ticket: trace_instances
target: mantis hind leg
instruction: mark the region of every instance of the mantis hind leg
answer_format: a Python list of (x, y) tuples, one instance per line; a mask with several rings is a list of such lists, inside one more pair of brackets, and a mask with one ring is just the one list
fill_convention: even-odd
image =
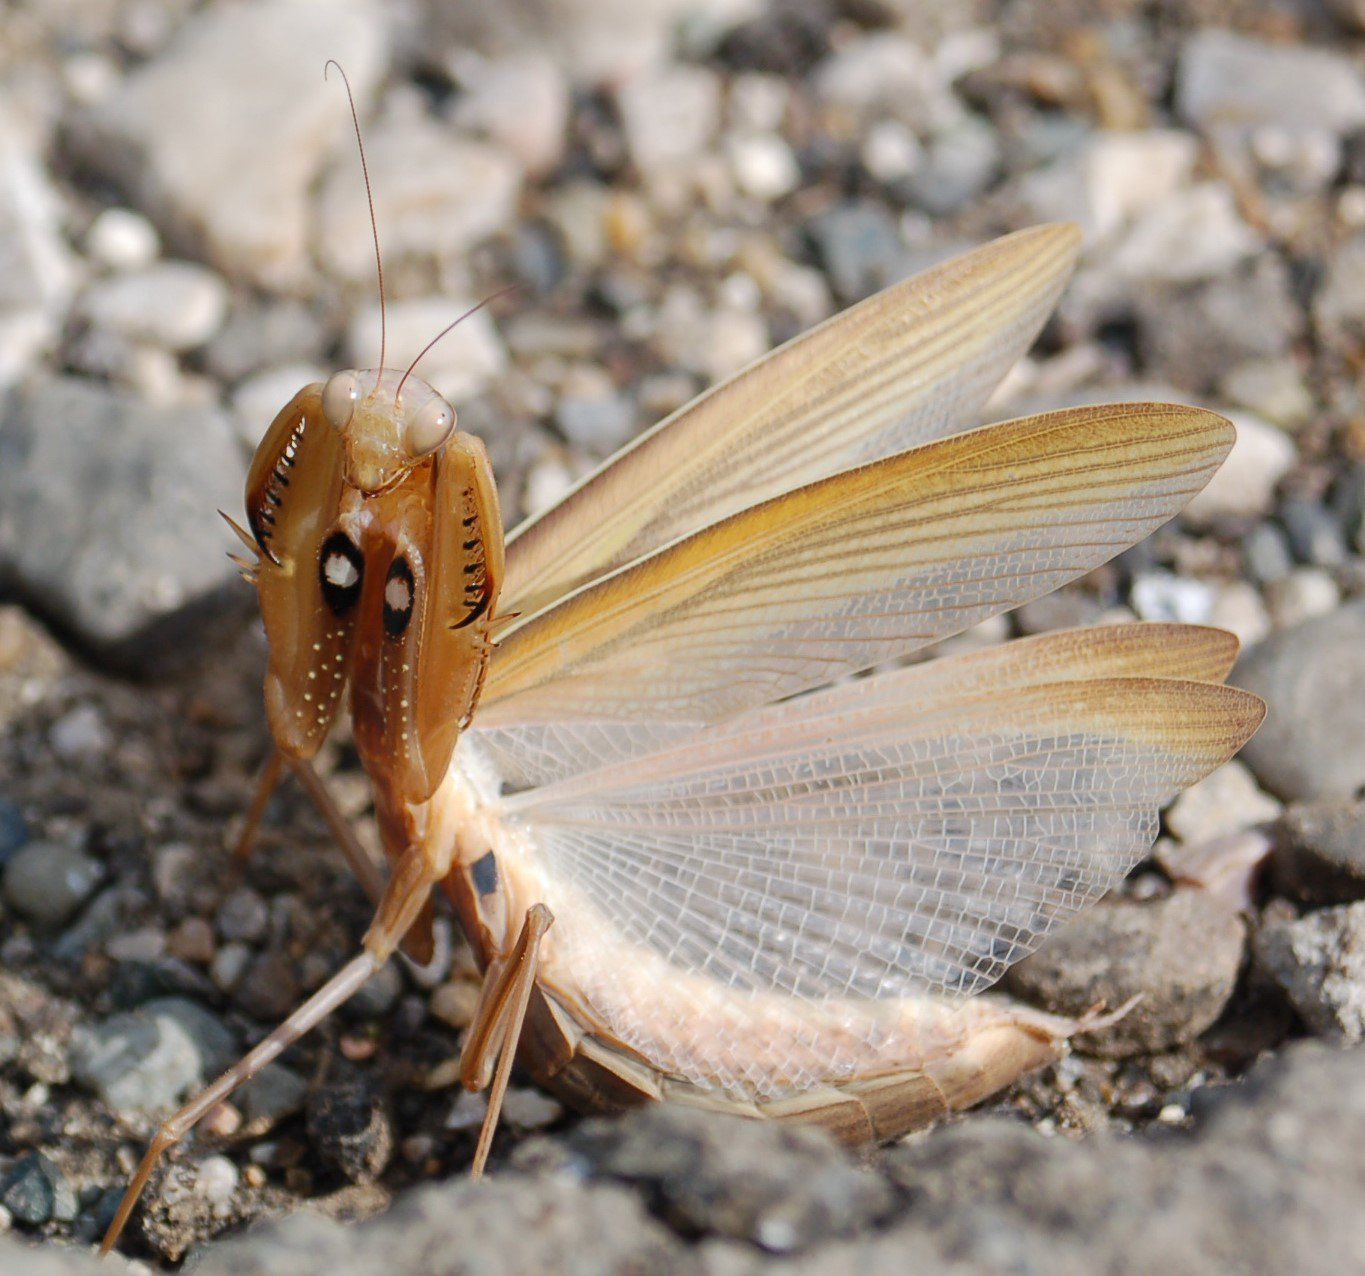
[(537, 902), (527, 912), (512, 952), (500, 965), (490, 966), (458, 1066), (461, 1083), (469, 1090), (489, 1089), (488, 1105), (470, 1170), (471, 1179), (480, 1178), (487, 1163), (538, 968), (541, 941), (553, 922), (553, 915), (545, 905)]

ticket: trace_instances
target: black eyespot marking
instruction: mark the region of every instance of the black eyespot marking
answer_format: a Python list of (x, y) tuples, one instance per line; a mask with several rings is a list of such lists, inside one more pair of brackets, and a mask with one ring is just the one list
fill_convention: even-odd
[(319, 561), (319, 580), (323, 599), (333, 614), (340, 617), (352, 610), (359, 600), (364, 565), (360, 550), (342, 532), (334, 532), (323, 544)]
[(494, 854), (491, 850), (469, 867), (470, 875), (476, 891), (481, 898), (495, 893), (498, 887), (498, 871)]
[(415, 585), (413, 573), (406, 559), (400, 557), (393, 560), (387, 575), (383, 600), (383, 623), (386, 634), (391, 638), (401, 637), (410, 622), (413, 613), (415, 597)]

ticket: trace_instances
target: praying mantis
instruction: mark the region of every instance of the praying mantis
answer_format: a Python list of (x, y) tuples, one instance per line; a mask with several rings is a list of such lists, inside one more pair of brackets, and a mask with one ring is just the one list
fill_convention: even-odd
[[(455, 410), (409, 369), (348, 370), (298, 392), (263, 436), (246, 481), (243, 570), (256, 588), (270, 650), (264, 693), (274, 747), (249, 824), (286, 764), (312, 792), (376, 906), (361, 952), (239, 1062), (160, 1127), (103, 1242), (112, 1247), (161, 1154), (207, 1112), (361, 987), (400, 946), (419, 961), (431, 951), (433, 893), (444, 892), (485, 976), (458, 1076), (490, 1097), (471, 1172), (483, 1171), (513, 1060), (577, 1109), (610, 1112), (655, 1099), (825, 1127), (844, 1142), (887, 1140), (997, 1091), (1103, 1017), (1050, 1015), (985, 991), (1054, 927), (1119, 881), (1151, 848), (1162, 804), (1235, 753), (1265, 714), (1259, 699), (1223, 684), (1238, 649), (1232, 634), (1191, 625), (1131, 624), (1058, 632), (909, 666), (901, 658), (1085, 574), (1169, 520), (1209, 479), (1232, 446), (1232, 425), (1204, 409), (1151, 403), (1081, 407), (960, 432), (1041, 328), (1079, 252), (1075, 228), (1054, 225), (1022, 230), (897, 284), (816, 327), (679, 409), (506, 538), (484, 445), (458, 428)], [(309, 761), (348, 707), (389, 870), (377, 872), (332, 805)]]

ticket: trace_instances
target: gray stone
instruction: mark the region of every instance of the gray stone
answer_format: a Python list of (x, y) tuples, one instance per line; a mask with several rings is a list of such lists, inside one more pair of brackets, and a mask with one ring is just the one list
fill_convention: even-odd
[[(521, 169), (510, 155), (487, 143), (463, 136), (433, 120), (418, 116), (384, 123), (368, 132), (369, 180), (379, 202), (385, 266), (396, 277), (404, 264), (454, 261), (462, 265), (474, 244), (508, 227), (515, 215), (522, 179)], [(320, 199), (318, 240), (323, 263), (346, 280), (372, 285), (375, 268), (369, 209), (357, 160), (351, 155), (337, 156), (326, 179)], [(450, 308), (441, 327), (461, 312)], [(372, 366), (378, 355), (369, 355), (365, 366)], [(440, 329), (430, 329), (428, 339)]]
[(1349, 57), (1334, 50), (1263, 41), (1224, 30), (1211, 28), (1198, 31), (1187, 40), (1181, 53), (1176, 88), (1176, 109), (1183, 118), (1206, 130), (1247, 129), (1266, 124), (1295, 129), (1325, 129), (1341, 136), (1365, 124), (1365, 81)]
[(1272, 424), (1288, 430), (1296, 429), (1306, 423), (1315, 412), (1315, 401), (1304, 380), (1297, 361), (1291, 356), (1275, 358), (1253, 358), (1229, 368), (1218, 380), (1218, 391), (1224, 399), (1261, 417)]
[(1353, 796), (1365, 785), (1365, 670), (1365, 602), (1355, 600), (1329, 614), (1281, 632), (1243, 654), (1229, 682), (1260, 695), (1270, 707), (1266, 721), (1241, 754), (1265, 787), (1286, 801)]
[(1275, 828), (1277, 843), (1270, 862), (1271, 880), (1276, 891), (1310, 908), (1365, 900), (1365, 804), (1354, 801), (1297, 804), (1288, 808)]
[(1327, 263), (1323, 278), (1313, 299), (1312, 314), (1319, 339), (1328, 347), (1342, 354), (1349, 355), (1359, 351), (1365, 343), (1365, 235), (1358, 234), (1338, 247)]
[(1105, 901), (1074, 919), (1005, 976), (1005, 986), (1016, 995), (1063, 1014), (1080, 1015), (1100, 1003), (1113, 1009), (1140, 995), (1141, 999), (1118, 1023), (1076, 1039), (1083, 1050), (1111, 1058), (1163, 1050), (1193, 1040), (1218, 1018), (1234, 989), (1244, 946), (1244, 927), (1235, 913), (1203, 891), (1178, 889), (1162, 899), (1141, 903), (1123, 899)]
[(1243, 538), (1242, 549), (1245, 570), (1252, 580), (1262, 585), (1288, 575), (1293, 568), (1293, 561), (1286, 533), (1276, 524), (1265, 521), (1256, 524)]
[(351, 122), (339, 83), (323, 81), (321, 62), (331, 56), (345, 67), (363, 115), (386, 66), (388, 40), (378, 7), (365, 0), (344, 0), (323, 7), (304, 0), (251, 0), (247, 3), (201, 9), (182, 24), (170, 46), (132, 72), (116, 89), (73, 123), (73, 139), (86, 159), (130, 191), (182, 252), (207, 258), (231, 278), (241, 277), (266, 287), (296, 289), (310, 282), (310, 194), (330, 153), (350, 138)]
[(1339, 567), (1346, 561), (1347, 549), (1340, 524), (1333, 514), (1320, 503), (1300, 498), (1290, 498), (1280, 505), (1280, 516), (1287, 531), (1294, 554), (1300, 561), (1321, 567)]
[(880, 289), (909, 273), (909, 255), (901, 241), (894, 221), (882, 205), (868, 202), (837, 204), (812, 219), (807, 229), (833, 289), (843, 303), (851, 303)]
[(163, 1115), (235, 1060), (240, 1052), (234, 1034), (203, 1008), (182, 998), (163, 998), (149, 1002), (135, 1011), (117, 1014), (93, 1026), (79, 1025), (71, 1036), (72, 1073), (80, 1083), (97, 1092), (109, 1107), (123, 1114)]
[(539, 0), (509, 0), (495, 5), (431, 3), (423, 6), (431, 26), (431, 48), (473, 51), (495, 58), (536, 53), (554, 60), (577, 85), (617, 84), (660, 68), (673, 48), (681, 25), (709, 33), (712, 42), (737, 23), (760, 11), (758, 0), (559, 0), (551, 6)]
[(629, 397), (619, 392), (607, 374), (592, 365), (579, 365), (569, 370), (563, 382), (555, 412), (555, 423), (568, 441), (592, 455), (602, 457), (614, 451), (631, 437), (635, 426), (635, 408)]
[(1296, 921), (1277, 922), (1265, 927), (1256, 939), (1255, 952), (1259, 964), (1284, 991), (1297, 1013), (1314, 1032), (1355, 1044), (1365, 1040), (1365, 903), (1360, 902), (1317, 910)]
[(47, 1157), (38, 1153), (29, 1153), (19, 1158), (0, 1179), (0, 1202), (16, 1222), (34, 1229), (53, 1220), (70, 1222), (77, 1214), (75, 1193), (59, 1168)]
[(78, 309), (88, 321), (134, 342), (145, 342), (178, 352), (201, 346), (217, 332), (227, 315), (228, 289), (219, 273), (189, 261), (166, 261), (97, 282), (85, 294)]
[[(237, 300), (223, 327), (206, 347), (203, 356), (208, 369), (214, 376), (230, 382), (237, 382), (266, 368), (283, 364), (316, 364), (321, 363), (328, 337), (320, 317), (314, 309), (288, 299), (252, 304)], [(264, 432), (268, 420), (261, 423), (257, 437)], [(270, 411), (270, 417), (284, 404), (283, 400)]]
[(30, 839), (31, 833), (21, 808), (4, 797), (0, 797), (0, 867), (4, 866)]
[(1303, 334), (1303, 315), (1292, 294), (1288, 270), (1280, 258), (1263, 254), (1240, 270), (1225, 272), (1208, 281), (1186, 286), (1139, 284), (1134, 299), (1138, 325), (1138, 345), (1146, 366), (1186, 390), (1210, 392), (1224, 370), (1249, 360), (1283, 359)]
[(904, 191), (913, 203), (933, 216), (947, 217), (983, 193), (1000, 172), (1001, 145), (994, 126), (979, 117), (964, 114), (960, 119), (935, 134), (928, 143), (921, 161), (903, 180)]
[(0, 418), (0, 576), (69, 629), (77, 639), (111, 662), (150, 672), (189, 658), (188, 642), (203, 635), (201, 626), (249, 604), (224, 553), (231, 542), (213, 511), (239, 507), (246, 468), (225, 417), (213, 408), (155, 407), (89, 382), (54, 378), (11, 395)]
[(10, 858), (3, 871), (3, 892), (6, 903), (23, 916), (44, 927), (55, 927), (73, 915), (89, 897), (102, 878), (104, 870), (101, 864), (78, 850), (58, 844), (35, 840), (27, 843)]
[(680, 1107), (650, 1106), (626, 1121), (589, 1121), (573, 1132), (568, 1139), (569, 1156), (592, 1176), (629, 1183), (646, 1192), (667, 1222), (686, 1234), (717, 1234), (754, 1243), (773, 1252), (788, 1253), (801, 1250), (819, 1240), (850, 1233), (886, 1214), (893, 1203), (884, 1182), (850, 1164), (824, 1131), (721, 1118)]
[(1365, 1222), (1355, 1204), (1365, 1185), (1357, 1139), (1365, 1138), (1365, 1096), (1359, 1054), (1304, 1044), (1258, 1067), (1243, 1084), (1197, 1092), (1193, 1133), (1142, 1138), (1046, 1139), (1016, 1123), (997, 1119), (959, 1124), (888, 1153), (888, 1171), (914, 1201), (903, 1220), (871, 1241), (820, 1252), (787, 1270), (790, 1276), (891, 1276), (905, 1271), (908, 1254), (918, 1270), (980, 1276), (1026, 1273), (1053, 1276), (1093, 1276), (1097, 1272), (1161, 1272), (1169, 1276), (1205, 1276), (1212, 1260), (1222, 1270), (1265, 1276), (1286, 1272), (1327, 1276), (1356, 1267), (1365, 1248)]
[(392, 1010), (403, 990), (403, 980), (399, 964), (391, 960), (379, 969), (356, 993), (346, 1005), (346, 1010), (355, 1017), (361, 1019), (382, 1017)]
[(843, 43), (816, 68), (812, 85), (817, 96), (826, 103), (855, 111), (868, 118), (888, 116), (918, 131), (926, 129), (941, 107), (944, 90), (935, 66), (920, 44), (905, 32), (876, 32)]

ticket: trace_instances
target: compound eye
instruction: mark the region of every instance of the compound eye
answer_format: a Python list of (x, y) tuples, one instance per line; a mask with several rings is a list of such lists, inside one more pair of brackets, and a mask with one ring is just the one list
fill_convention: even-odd
[(355, 371), (343, 371), (335, 374), (324, 385), (321, 401), (323, 414), (330, 425), (339, 431), (344, 430), (351, 420), (360, 395), (359, 379)]
[(410, 455), (416, 458), (430, 454), (443, 445), (454, 431), (456, 423), (456, 411), (443, 399), (434, 397), (423, 405), (413, 417), (406, 430), (405, 442)]

